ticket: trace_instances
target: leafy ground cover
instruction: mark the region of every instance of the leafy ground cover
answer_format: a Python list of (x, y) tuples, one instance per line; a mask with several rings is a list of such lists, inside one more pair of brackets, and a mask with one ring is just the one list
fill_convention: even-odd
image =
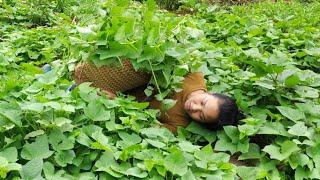
[[(50, 3), (42, 2), (41, 6), (34, 6), (38, 1), (30, 0), (23, 2), (2, 0), (0, 6), (0, 177), (6, 179), (180, 179), (320, 179), (319, 145), (320, 103), (319, 99), (320, 81), (320, 34), (319, 3), (302, 4), (297, 2), (285, 3), (281, 2), (222, 7), (214, 5), (194, 4), (197, 14), (181, 16), (157, 9), (151, 0), (143, 4), (129, 1), (109, 1), (93, 3), (88, 1), (54, 1)], [(165, 128), (161, 128), (156, 120), (157, 111), (146, 108), (149, 104), (136, 102), (134, 98), (121, 95), (114, 100), (110, 100), (86, 83), (69, 92), (68, 87), (73, 84), (72, 73), (75, 63), (81, 60), (94, 60), (98, 63), (112, 63), (119, 62), (118, 57), (129, 57), (137, 68), (153, 71), (154, 75), (152, 83), (160, 89), (163, 98), (167, 89), (173, 90), (178, 88), (178, 82), (187, 71), (199, 69), (204, 72), (209, 90), (233, 95), (247, 116), (237, 127), (228, 126), (219, 131), (212, 132), (195, 123), (186, 128), (180, 128), (176, 136)], [(247, 165), (237, 166), (228, 162), (231, 155), (239, 156)], [(46, 62), (52, 66), (52, 70), (45, 74), (41, 68)], [(118, 46), (124, 50), (119, 54), (116, 50)]]

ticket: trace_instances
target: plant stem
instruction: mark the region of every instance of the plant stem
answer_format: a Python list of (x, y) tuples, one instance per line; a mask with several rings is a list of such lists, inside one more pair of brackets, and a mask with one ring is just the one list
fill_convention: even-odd
[(149, 59), (148, 61), (152, 72), (153, 77), (155, 81), (156, 86), (160, 94), (162, 95), (161, 92), (160, 88), (157, 81), (153, 68), (151, 63)]
[(118, 56), (116, 57), (121, 65), (122, 69), (123, 68), (123, 64), (121, 60), (121, 58), (119, 58)]

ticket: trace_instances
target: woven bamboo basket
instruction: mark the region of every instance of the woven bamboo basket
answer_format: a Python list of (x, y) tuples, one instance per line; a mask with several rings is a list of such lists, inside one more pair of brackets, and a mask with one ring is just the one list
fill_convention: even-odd
[(97, 87), (103, 90), (106, 90), (114, 92), (118, 92), (118, 91), (122, 92), (130, 90), (146, 84), (150, 81), (151, 75), (148, 73), (137, 71), (134, 69), (130, 61), (131, 60), (123, 60), (123, 67), (114, 67), (104, 66), (98, 67), (91, 63), (86, 63), (78, 64), (75, 70), (75, 80), (78, 85), (84, 82), (92, 82), (92, 86)]

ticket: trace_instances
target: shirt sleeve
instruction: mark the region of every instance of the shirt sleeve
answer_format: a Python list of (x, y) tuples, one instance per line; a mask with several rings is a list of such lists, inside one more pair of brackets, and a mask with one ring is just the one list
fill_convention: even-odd
[(195, 72), (197, 73), (192, 73), (187, 75), (182, 83), (182, 91), (176, 94), (175, 93), (174, 99), (177, 100), (176, 104), (171, 108), (165, 112), (163, 111), (161, 107), (160, 108), (161, 103), (157, 102), (158, 101), (150, 102), (151, 107), (155, 108), (159, 108), (161, 110), (161, 114), (159, 118), (159, 121), (164, 124), (165, 128), (166, 127), (173, 132), (176, 132), (178, 126), (187, 127), (191, 120), (187, 117), (183, 107), (186, 100), (189, 94), (193, 92), (198, 90), (202, 90), (207, 91), (203, 75), (201, 72)]
[(182, 85), (183, 93), (182, 101), (184, 102), (186, 101), (189, 94), (195, 91), (199, 90), (203, 90), (206, 92), (207, 90), (205, 82), (203, 73), (201, 72), (194, 72), (196, 73), (191, 73), (186, 76), (184, 80)]

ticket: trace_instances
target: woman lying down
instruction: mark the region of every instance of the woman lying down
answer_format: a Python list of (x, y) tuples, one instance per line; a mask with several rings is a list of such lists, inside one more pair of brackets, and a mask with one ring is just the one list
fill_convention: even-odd
[[(209, 93), (207, 91), (203, 75), (201, 72), (191, 73), (186, 76), (182, 84), (182, 91), (173, 94), (171, 98), (177, 101), (173, 107), (166, 111), (162, 109), (161, 103), (154, 98), (147, 98), (143, 90), (150, 79), (150, 75), (146, 73), (136, 72), (129, 61), (124, 61), (122, 68), (113, 68), (105, 66), (99, 67), (99, 68), (89, 63), (85, 63), (77, 65), (74, 76), (77, 84), (80, 84), (84, 82), (92, 82), (92, 86), (99, 88), (107, 94), (111, 98), (115, 97), (116, 92), (121, 92), (136, 96), (138, 101), (149, 101), (149, 108), (159, 109), (161, 113), (158, 119), (164, 126), (174, 133), (176, 132), (178, 126), (187, 127), (191, 121), (197, 121), (209, 129), (218, 129), (226, 125), (236, 125), (239, 119), (243, 118), (243, 114), (239, 110), (234, 100), (226, 95), (215, 93)], [(239, 165), (243, 164), (238, 161), (236, 157), (232, 156), (230, 162)]]
[(182, 91), (173, 94), (172, 99), (176, 100), (176, 104), (173, 107), (166, 111), (162, 109), (161, 103), (154, 98), (149, 99), (145, 96), (144, 89), (142, 87), (148, 83), (150, 79), (150, 75), (145, 73), (135, 72), (129, 61), (124, 61), (123, 68), (114, 68), (103, 66), (99, 68), (89, 63), (79, 64), (75, 70), (75, 80), (78, 85), (84, 82), (92, 82), (92, 86), (99, 88), (105, 92), (110, 98), (114, 98), (116, 92), (122, 92), (136, 96), (138, 101), (149, 101), (149, 108), (159, 109), (161, 113), (158, 119), (163, 125), (173, 132), (176, 132), (178, 126), (187, 127), (191, 121), (195, 121), (199, 122), (209, 129), (218, 129), (225, 125), (236, 125), (238, 121), (243, 115), (239, 110), (234, 100), (227, 96), (222, 94), (207, 92), (206, 86), (204, 80), (203, 74), (199, 72), (188, 74), (185, 78), (182, 84)]

